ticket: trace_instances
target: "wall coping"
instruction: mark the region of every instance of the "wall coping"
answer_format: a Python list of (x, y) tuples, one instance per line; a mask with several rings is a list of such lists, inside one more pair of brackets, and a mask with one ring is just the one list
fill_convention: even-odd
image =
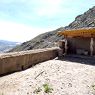
[(0, 59), (8, 57), (13, 57), (17, 56), (30, 54), (39, 53), (46, 51), (50, 51), (59, 49), (59, 47), (54, 47), (50, 48), (40, 49), (30, 50), (17, 52), (4, 53), (1, 53), (0, 55)]

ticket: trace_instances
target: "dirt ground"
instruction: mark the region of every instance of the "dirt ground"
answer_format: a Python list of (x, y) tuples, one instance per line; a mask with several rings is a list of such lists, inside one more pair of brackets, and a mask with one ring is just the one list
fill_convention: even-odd
[[(55, 60), (51, 60), (35, 65), (35, 66), (28, 69), (24, 71), (14, 73), (6, 76), (0, 77), (0, 95), (95, 95), (95, 71), (94, 60), (92, 65), (91, 63), (90, 65), (90, 61), (91, 61), (90, 59), (86, 65), (87, 60), (83, 60), (79, 59), (74, 61), (66, 59), (62, 60), (54, 59)], [(45, 91), (44, 84), (47, 84), (51, 91), (50, 90), (47, 94)]]

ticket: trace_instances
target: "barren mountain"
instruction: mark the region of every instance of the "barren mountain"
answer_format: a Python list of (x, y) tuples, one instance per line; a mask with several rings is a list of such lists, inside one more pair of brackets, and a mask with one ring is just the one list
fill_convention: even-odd
[(74, 21), (67, 26), (63, 28), (63, 27), (60, 28), (53, 31), (47, 32), (40, 35), (39, 35), (33, 39), (29, 41), (25, 42), (18, 46), (17, 46), (10, 51), (20, 51), (34, 49), (42, 48), (51, 47), (57, 46), (57, 42), (62, 39), (63, 39), (63, 37), (58, 35), (57, 32), (62, 31), (65, 29), (73, 29), (82, 28), (91, 27), (95, 27), (95, 5), (94, 7), (90, 9), (83, 14), (77, 16)]

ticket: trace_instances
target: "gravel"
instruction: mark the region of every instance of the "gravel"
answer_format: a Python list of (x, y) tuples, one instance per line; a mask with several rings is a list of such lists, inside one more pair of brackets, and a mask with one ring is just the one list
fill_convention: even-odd
[[(36, 65), (35, 66), (28, 69), (24, 71), (14, 73), (6, 76), (0, 77), (0, 95), (95, 95), (94, 84), (95, 86), (95, 66), (93, 65), (82, 64), (77, 62), (64, 61), (55, 59), (54, 60), (50, 60)], [(45, 93), (44, 89), (43, 84), (47, 84), (51, 89), (52, 87), (51, 93)], [(40, 87), (40, 91), (37, 92), (37, 88), (38, 90)]]

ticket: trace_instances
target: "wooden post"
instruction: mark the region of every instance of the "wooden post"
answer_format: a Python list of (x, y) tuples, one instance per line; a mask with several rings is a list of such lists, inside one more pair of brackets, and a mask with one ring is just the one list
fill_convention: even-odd
[(90, 43), (90, 55), (93, 56), (93, 46), (94, 42), (92, 37)]
[(60, 48), (58, 51), (58, 55), (60, 58), (64, 56), (63, 55), (65, 52), (65, 41), (64, 40), (60, 40), (58, 44), (59, 44), (59, 48)]
[(67, 53), (67, 38), (65, 38), (65, 56)]

